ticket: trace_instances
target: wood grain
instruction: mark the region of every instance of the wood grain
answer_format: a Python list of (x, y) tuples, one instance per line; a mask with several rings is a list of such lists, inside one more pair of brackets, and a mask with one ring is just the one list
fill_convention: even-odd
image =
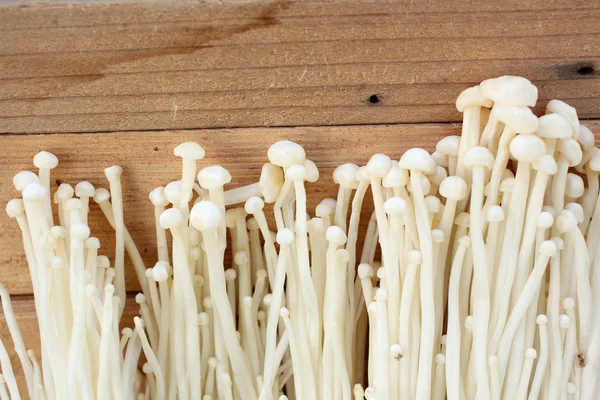
[(226, 127), (333, 125), (460, 121), (453, 102), (460, 90), (489, 77), (505, 74), (526, 75), (538, 85), (542, 101), (558, 96), (573, 103), (584, 118), (598, 118), (600, 87), (596, 66), (600, 61), (600, 7), (596, 2), (559, 0), (503, 1), (440, 0), (424, 2), (396, 1), (284, 1), (91, 4), (5, 6), (0, 13), (0, 132), (19, 133), (56, 132), (89, 132)]
[[(266, 151), (272, 143), (284, 139), (296, 141), (305, 147), (308, 157), (316, 162), (321, 172), (320, 181), (309, 186), (310, 213), (316, 203), (326, 197), (335, 196), (337, 190), (331, 179), (333, 169), (344, 162), (365, 163), (373, 153), (383, 152), (397, 159), (407, 148), (418, 145), (430, 150), (443, 135), (460, 133), (458, 125), (444, 124), (419, 124), (414, 125), (299, 128), (263, 128), (220, 130), (203, 130), (160, 132), (139, 132), (91, 134), (13, 135), (0, 135), (0, 198), (4, 205), (10, 199), (19, 195), (11, 184), (13, 175), (20, 170), (33, 168), (31, 159), (39, 150), (47, 150), (55, 153), (61, 161), (52, 176), (53, 186), (60, 182), (75, 184), (81, 180), (89, 180), (97, 187), (108, 187), (103, 169), (116, 163), (124, 169), (125, 222), (148, 267), (153, 266), (156, 260), (153, 208), (147, 196), (151, 189), (180, 178), (180, 160), (172, 155), (172, 149), (181, 142), (191, 140), (197, 141), (206, 149), (207, 157), (198, 164), (204, 166), (217, 163), (227, 168), (233, 176), (232, 187), (257, 181), (263, 163), (267, 162)], [(4, 212), (0, 212), (0, 266), (0, 278), (11, 294), (29, 294), (31, 289), (19, 231), (15, 221), (9, 219)], [(114, 246), (114, 233), (95, 204), (90, 217), (91, 233), (101, 239), (101, 252), (112, 257)], [(130, 265), (127, 274), (128, 290), (138, 290), (137, 280)]]

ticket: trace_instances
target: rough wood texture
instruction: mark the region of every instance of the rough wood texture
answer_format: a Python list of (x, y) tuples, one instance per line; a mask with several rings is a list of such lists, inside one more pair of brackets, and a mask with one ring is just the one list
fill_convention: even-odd
[[(153, 207), (147, 196), (152, 189), (180, 178), (180, 160), (172, 155), (173, 148), (182, 141), (195, 140), (206, 149), (206, 158), (199, 163), (200, 167), (217, 163), (227, 168), (233, 176), (232, 187), (257, 181), (263, 163), (267, 162), (266, 152), (269, 146), (278, 140), (287, 139), (296, 141), (304, 146), (308, 157), (316, 162), (322, 172), (318, 184), (310, 185), (309, 196), (311, 208), (324, 197), (335, 196), (336, 188), (331, 179), (332, 169), (345, 162), (365, 163), (373, 153), (384, 152), (397, 159), (404, 150), (417, 144), (431, 150), (442, 136), (460, 133), (459, 126), (446, 124), (421, 124), (417, 125), (304, 128), (258, 128), (250, 129), (94, 134), (0, 135), (0, 197), (5, 205), (9, 199), (19, 195), (11, 184), (13, 175), (20, 170), (33, 168), (32, 157), (40, 150), (53, 151), (61, 160), (52, 177), (53, 182), (67, 182), (74, 185), (80, 180), (89, 180), (97, 187), (108, 187), (103, 171), (105, 167), (115, 164), (122, 166), (125, 201), (125, 214), (126, 224), (136, 242), (147, 265), (152, 266), (156, 260)], [(32, 293), (19, 231), (16, 222), (9, 219), (4, 212), (0, 212), (0, 224), (3, 228), (0, 233), (0, 279), (12, 294)], [(92, 234), (101, 238), (102, 253), (112, 256), (114, 247), (114, 233), (97, 207), (93, 204), (90, 222)], [(127, 277), (130, 291), (138, 288), (135, 275), (130, 267)]]
[(0, 132), (22, 133), (43, 132), (85, 132), (223, 127), (326, 125), (459, 121), (453, 102), (461, 89), (491, 76), (510, 74), (529, 76), (539, 87), (541, 100), (559, 96), (577, 107), (583, 118), (599, 117), (600, 102), (596, 66), (600, 59), (600, 4), (584, 0), (476, 1), (469, 0), (345, 2), (280, 0), (245, 2), (187, 2), (106, 4), (36, 5), (4, 7), (0, 13), (0, 111)]

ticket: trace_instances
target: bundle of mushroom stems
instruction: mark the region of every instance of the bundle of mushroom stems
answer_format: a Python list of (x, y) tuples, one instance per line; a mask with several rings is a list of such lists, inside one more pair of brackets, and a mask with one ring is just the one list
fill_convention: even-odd
[[(205, 154), (201, 146), (190, 141), (175, 148), (174, 154), (182, 159), (182, 177), (149, 193), (154, 208), (158, 262), (148, 269), (124, 224), (121, 168), (113, 166), (104, 170), (110, 189), (94, 188), (91, 183), (63, 184), (50, 196), (50, 172), (58, 163), (56, 156), (42, 151), (33, 160), (40, 172), (20, 171), (12, 181), (23, 198), (9, 201), (6, 210), (19, 223), (34, 291), (41, 345), (39, 355), (26, 349), (5, 287), (1, 291), (5, 320), (26, 381), (26, 393), (20, 393), (6, 347), (0, 345), (0, 399), (262, 399), (380, 399), (599, 399), (600, 336), (600, 154), (591, 131), (579, 121), (575, 109), (560, 100), (551, 100), (540, 118), (531, 111), (537, 100), (537, 88), (524, 78), (506, 76), (485, 81), (460, 93), (456, 105), (463, 114), (462, 135), (442, 138), (432, 153), (418, 147), (405, 151), (399, 160), (375, 153), (364, 167), (345, 163), (333, 171), (333, 180), (339, 187), (336, 199), (323, 199), (313, 212), (307, 208), (307, 195), (320, 173), (300, 145), (287, 141), (276, 142), (268, 150), (259, 183), (230, 189), (231, 174), (221, 166), (196, 166)], [(101, 254), (100, 240), (92, 235), (87, 222), (93, 199), (115, 231), (115, 256), (112, 261)], [(132, 320), (123, 316), (126, 301), (125, 253), (129, 256), (142, 290), (135, 298), (140, 314)], [(367, 195), (373, 198), (374, 210), (362, 205)]]

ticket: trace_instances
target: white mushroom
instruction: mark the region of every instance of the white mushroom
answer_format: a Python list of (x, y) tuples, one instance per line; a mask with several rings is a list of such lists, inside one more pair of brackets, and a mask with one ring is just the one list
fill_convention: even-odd
[(253, 196), (262, 196), (266, 203), (270, 204), (276, 201), (284, 183), (284, 175), (282, 169), (274, 164), (267, 163), (262, 166), (259, 182), (225, 191), (224, 196), (226, 206), (245, 202), (249, 198)]

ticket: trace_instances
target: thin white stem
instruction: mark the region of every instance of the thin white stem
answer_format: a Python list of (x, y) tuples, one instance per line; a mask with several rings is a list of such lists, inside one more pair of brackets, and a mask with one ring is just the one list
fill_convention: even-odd
[(469, 240), (467, 236), (463, 236), (459, 242), (459, 246), (455, 255), (451, 268), (448, 295), (448, 316), (447, 339), (446, 362), (447, 366), (446, 371), (446, 381), (448, 397), (449, 400), (458, 400), (464, 397), (464, 391), (461, 374), (461, 337), (462, 327), (460, 322), (461, 318), (459, 310), (459, 293), (461, 274), (465, 255), (469, 245)]
[(136, 330), (141, 340), (143, 350), (149, 365), (155, 378), (156, 382), (156, 395), (159, 400), (165, 397), (165, 386), (163, 374), (162, 370), (156, 357), (145, 334), (143, 325), (142, 321), (139, 317), (135, 317), (134, 320)]
[(533, 400), (537, 399), (541, 391), (544, 379), (549, 357), (548, 334), (547, 326), (548, 318), (544, 315), (539, 315), (537, 318), (537, 323), (539, 331), (539, 356), (535, 370), (534, 377), (529, 392), (528, 400)]

